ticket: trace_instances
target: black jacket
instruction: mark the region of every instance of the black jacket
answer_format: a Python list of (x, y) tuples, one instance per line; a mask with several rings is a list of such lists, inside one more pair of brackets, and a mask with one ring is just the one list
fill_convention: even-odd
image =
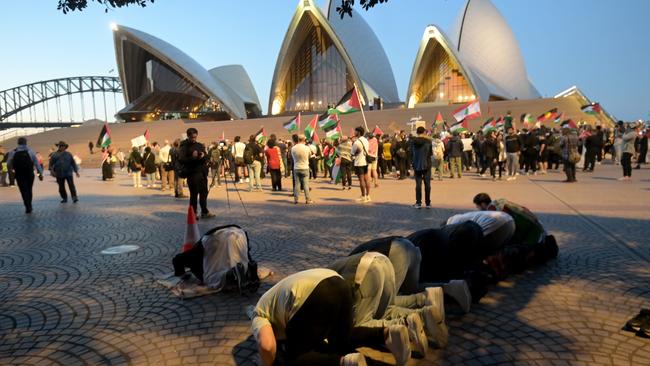
[(448, 141), (447, 146), (448, 156), (451, 158), (457, 157), (461, 157), (463, 153), (463, 148), (464, 148), (463, 144), (461, 140), (458, 136), (454, 136)]
[(519, 136), (515, 134), (513, 135), (507, 135), (505, 138), (505, 144), (506, 152), (509, 153), (515, 153), (521, 151), (521, 140)]
[(498, 147), (495, 139), (489, 138), (488, 138), (484, 140), (483, 147), (484, 155), (487, 159), (492, 160), (498, 158)]
[(412, 141), (411, 151), (412, 155), (411, 158), (413, 169), (416, 171), (423, 171), (431, 168), (432, 144), (431, 139), (427, 136), (417, 136)]
[[(181, 142), (178, 155), (178, 160), (183, 166), (188, 175), (202, 172), (207, 175), (209, 156), (204, 145), (198, 142), (191, 143), (187, 138)], [(200, 157), (193, 157), (193, 151), (204, 154)]]

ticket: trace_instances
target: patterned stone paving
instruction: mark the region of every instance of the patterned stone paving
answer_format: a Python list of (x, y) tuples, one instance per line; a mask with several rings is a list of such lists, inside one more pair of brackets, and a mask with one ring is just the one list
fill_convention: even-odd
[[(327, 264), (364, 240), (384, 235), (406, 234), (424, 227), (436, 226), (452, 213), (470, 209), (472, 195), (480, 191), (522, 203), (537, 212), (560, 243), (560, 258), (543, 267), (532, 269), (498, 284), (468, 315), (460, 316), (449, 307), (450, 342), (446, 350), (430, 350), (424, 359), (410, 361), (415, 365), (452, 364), (650, 365), (650, 341), (620, 330), (623, 324), (643, 306), (650, 307), (650, 207), (648, 170), (636, 171), (633, 183), (616, 182), (620, 167), (601, 165), (593, 175), (579, 175), (579, 184), (561, 185), (562, 174), (555, 173), (508, 182), (482, 181), (470, 173), (466, 178), (433, 183), (434, 210), (412, 210), (414, 182), (386, 179), (372, 195), (374, 202), (366, 206), (354, 202), (359, 190), (341, 191), (321, 180), (314, 186), (315, 206), (294, 205), (286, 193), (241, 193), (250, 217), (246, 217), (236, 191), (230, 185), (228, 209), (225, 187), (213, 189), (209, 203), (218, 218), (200, 224), (202, 232), (217, 224), (238, 223), (250, 233), (253, 257), (276, 273), (254, 296), (220, 294), (182, 301), (154, 283), (153, 276), (171, 271), (171, 258), (177, 251), (183, 234), (186, 204), (159, 191), (129, 188), (129, 177), (122, 173), (115, 182), (100, 182), (97, 170), (86, 170), (78, 183), (80, 203), (59, 205), (55, 186), (50, 179), (36, 185), (35, 213), (24, 216), (17, 189), (1, 187), (0, 222), (0, 365), (209, 365), (256, 365), (257, 357), (243, 309), (280, 278), (296, 271)], [(100, 255), (104, 248), (124, 244), (141, 246), (139, 250), (121, 255)], [(367, 350), (369, 356), (391, 364), (390, 354)]]

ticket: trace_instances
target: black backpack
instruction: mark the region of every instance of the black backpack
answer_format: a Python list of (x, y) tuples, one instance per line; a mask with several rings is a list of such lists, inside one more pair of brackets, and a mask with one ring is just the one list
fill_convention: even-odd
[(249, 165), (253, 163), (254, 159), (253, 153), (253, 149), (247, 145), (244, 151), (243, 158), (245, 164)]
[(18, 151), (14, 150), (14, 153), (12, 162), (13, 170), (18, 174), (28, 174), (32, 173), (33, 175), (34, 164), (30, 155), (28, 151), (24, 150), (25, 151)]

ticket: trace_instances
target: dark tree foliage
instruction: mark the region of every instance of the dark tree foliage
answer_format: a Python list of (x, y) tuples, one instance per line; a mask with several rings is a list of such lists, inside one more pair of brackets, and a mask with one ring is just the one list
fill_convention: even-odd
[[(352, 16), (352, 9), (355, 3), (355, 0), (341, 0), (341, 6), (337, 7), (336, 10), (340, 15), (342, 19), (345, 15)], [(360, 4), (366, 11), (371, 8), (378, 4), (388, 3), (388, 0), (359, 0)]]
[(89, 2), (98, 3), (104, 6), (107, 13), (110, 8), (119, 8), (134, 5), (146, 7), (147, 3), (154, 3), (154, 0), (59, 0), (58, 3), (57, 9), (63, 11), (64, 14), (67, 14), (68, 12), (77, 10), (81, 11), (87, 8)]

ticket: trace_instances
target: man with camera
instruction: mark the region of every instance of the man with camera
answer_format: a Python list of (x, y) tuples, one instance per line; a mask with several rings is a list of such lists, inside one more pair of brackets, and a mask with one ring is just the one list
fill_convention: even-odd
[(190, 203), (196, 215), (197, 211), (197, 198), (201, 208), (201, 218), (210, 218), (216, 216), (209, 212), (207, 207), (208, 185), (207, 176), (208, 178), (208, 167), (209, 157), (203, 144), (197, 141), (198, 131), (194, 128), (190, 128), (186, 130), (187, 139), (180, 143), (179, 161), (182, 165), (182, 176), (187, 177), (187, 183), (190, 193)]

